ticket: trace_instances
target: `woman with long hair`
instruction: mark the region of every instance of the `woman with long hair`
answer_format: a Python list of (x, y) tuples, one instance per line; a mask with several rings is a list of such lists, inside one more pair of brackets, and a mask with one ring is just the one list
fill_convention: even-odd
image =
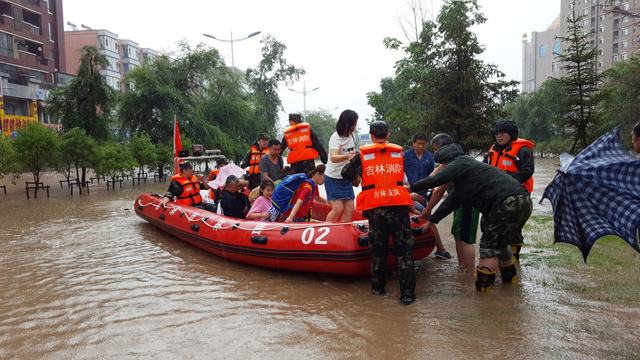
[(327, 195), (327, 200), (333, 208), (327, 216), (326, 221), (336, 221), (342, 213), (341, 221), (351, 221), (354, 210), (354, 200), (355, 196), (352, 184), (352, 182), (344, 179), (341, 174), (342, 168), (347, 165), (352, 158), (356, 155), (355, 140), (354, 133), (357, 125), (358, 115), (354, 110), (346, 110), (342, 112), (336, 125), (336, 132), (333, 133), (329, 141), (329, 157), (325, 173), (325, 188)]

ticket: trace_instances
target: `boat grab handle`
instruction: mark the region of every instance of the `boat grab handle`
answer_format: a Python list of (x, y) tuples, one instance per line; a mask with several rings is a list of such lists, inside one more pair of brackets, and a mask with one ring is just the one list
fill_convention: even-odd
[(262, 245), (266, 245), (268, 240), (268, 238), (267, 236), (255, 235), (251, 237), (251, 242), (254, 244)]

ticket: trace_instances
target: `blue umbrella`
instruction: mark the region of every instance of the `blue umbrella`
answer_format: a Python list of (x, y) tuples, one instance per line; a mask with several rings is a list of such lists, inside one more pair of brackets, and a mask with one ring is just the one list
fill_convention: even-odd
[(639, 239), (638, 235), (640, 227), (640, 158), (633, 157), (625, 150), (620, 139), (618, 126), (587, 147), (575, 157), (564, 153), (561, 157), (561, 171), (545, 190), (543, 197), (551, 201), (554, 215), (554, 232), (555, 242), (563, 242), (575, 245), (582, 251), (585, 262), (594, 243), (599, 239), (608, 235), (618, 236), (640, 253)]

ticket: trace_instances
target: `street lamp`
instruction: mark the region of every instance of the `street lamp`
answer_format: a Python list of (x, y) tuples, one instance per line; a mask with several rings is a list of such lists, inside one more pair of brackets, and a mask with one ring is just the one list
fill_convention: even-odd
[(246, 37), (245, 38), (237, 39), (233, 39), (232, 30), (231, 32), (231, 40), (219, 39), (209, 34), (203, 34), (203, 36), (211, 38), (219, 41), (232, 43), (231, 44), (232, 65), (235, 73), (234, 55), (233, 50), (233, 43), (248, 39), (249, 38), (257, 35), (261, 33), (261, 31), (257, 31), (252, 33)]
[(306, 107), (306, 97), (307, 93), (310, 93), (320, 88), (318, 87), (308, 91), (306, 89), (306, 81), (304, 81), (303, 84), (303, 90), (302, 92), (289, 88), (287, 89), (294, 92), (303, 94), (304, 115), (306, 122), (306, 114), (307, 116)]

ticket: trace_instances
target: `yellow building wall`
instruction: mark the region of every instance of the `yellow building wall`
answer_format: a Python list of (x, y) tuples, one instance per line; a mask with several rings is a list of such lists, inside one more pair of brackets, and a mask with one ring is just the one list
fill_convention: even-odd
[(30, 116), (5, 115), (4, 110), (3, 96), (0, 96), (0, 122), (2, 130), (3, 135), (11, 136), (14, 131), (20, 128), (23, 128), (27, 126), (29, 122), (38, 122), (37, 102), (31, 102), (30, 107)]

